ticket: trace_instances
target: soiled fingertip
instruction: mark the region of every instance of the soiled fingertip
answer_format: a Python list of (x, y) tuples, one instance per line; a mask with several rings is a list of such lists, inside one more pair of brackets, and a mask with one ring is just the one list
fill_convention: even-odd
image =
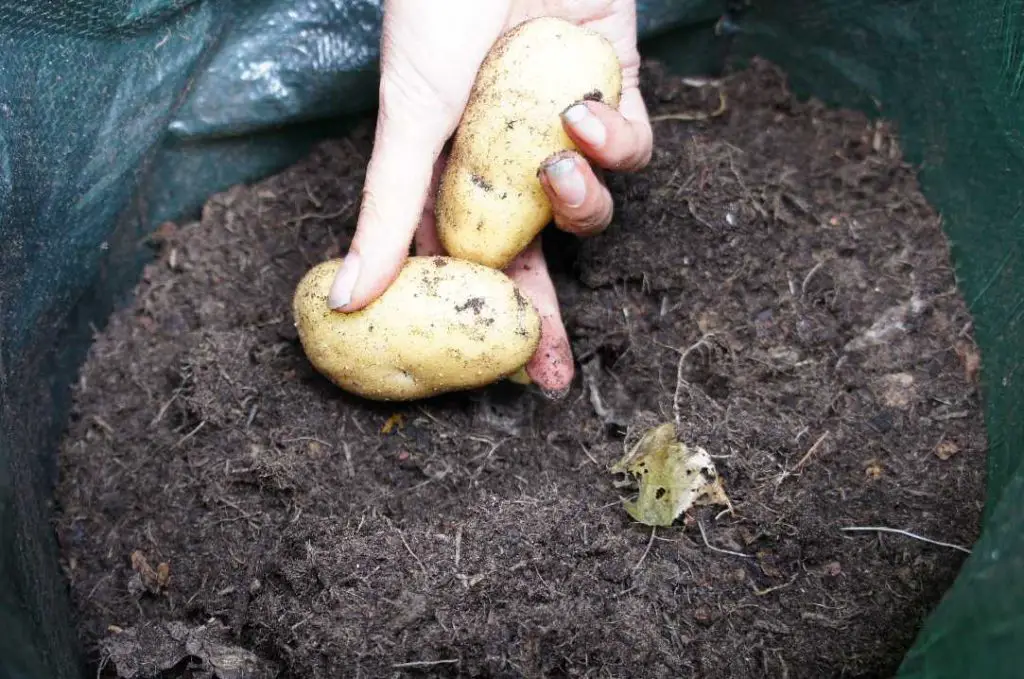
[(559, 321), (557, 325), (549, 318), (543, 330), (541, 345), (538, 351), (527, 366), (527, 372), (534, 383), (549, 400), (560, 401), (570, 392), (575, 373), (574, 365), (570, 346), (564, 330)]
[(558, 402), (565, 399), (571, 391), (571, 383), (559, 388), (550, 389), (541, 387), (540, 392), (549, 400)]

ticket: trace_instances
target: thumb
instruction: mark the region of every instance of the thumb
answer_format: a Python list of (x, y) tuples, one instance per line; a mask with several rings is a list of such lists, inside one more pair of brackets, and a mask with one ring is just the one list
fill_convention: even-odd
[(367, 168), (361, 207), (352, 243), (331, 287), (328, 302), (332, 310), (353, 311), (363, 308), (386, 290), (397, 276), (407, 257), (414, 234), (421, 219), (435, 165), (449, 132), (444, 107), (436, 103), (436, 112), (424, 112), (424, 97), (410, 97), (389, 75), (381, 75), (380, 103), (373, 149)]

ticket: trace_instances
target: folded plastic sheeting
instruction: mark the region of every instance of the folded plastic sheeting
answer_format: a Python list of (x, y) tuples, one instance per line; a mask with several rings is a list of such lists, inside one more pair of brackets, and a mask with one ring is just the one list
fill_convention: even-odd
[(925, 624), (901, 668), (900, 679), (1024, 677), (1024, 624), (1024, 499), (1024, 219), (1024, 37), (1024, 0), (963, 0), (959, 2), (843, 0), (818, 1), (755, 0), (756, 9), (746, 17), (738, 43), (746, 53), (762, 53), (786, 68), (798, 89), (830, 101), (878, 111), (898, 122), (907, 157), (923, 168), (919, 179), (928, 198), (942, 214), (961, 290), (971, 309), (983, 362), (982, 375), (990, 449), (983, 532), (955, 583)]
[[(213, 192), (264, 176), (300, 158), (312, 142), (375, 105), (381, 0), (0, 0), (0, 673), (0, 678), (59, 679), (81, 676), (78, 654), (49, 518), (57, 441), (68, 412), (68, 389), (94, 330), (131, 289), (146, 258), (145, 236), (164, 220), (190, 215)], [(677, 69), (707, 70), (731, 50), (739, 55), (762, 54), (784, 66), (800, 90), (839, 104), (875, 109), (898, 121), (912, 159), (926, 164), (922, 180), (930, 199), (944, 214), (963, 290), (972, 306), (983, 356), (991, 452), (985, 530), (958, 581), (929, 621), (902, 668), (904, 677), (1019, 676), (1014, 648), (1024, 637), (1024, 628), (1014, 622), (1024, 611), (1024, 583), (1014, 577), (1024, 563), (1024, 472), (1019, 464), (1024, 450), (1024, 372), (1018, 371), (1024, 340), (1024, 99), (1024, 0), (970, 0), (960, 3), (877, 0), (640, 0), (638, 6), (644, 44)]]

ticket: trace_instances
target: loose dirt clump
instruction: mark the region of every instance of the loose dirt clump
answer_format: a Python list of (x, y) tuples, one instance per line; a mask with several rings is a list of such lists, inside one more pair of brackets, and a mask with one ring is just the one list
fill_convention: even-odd
[[(275, 177), (212, 197), (197, 223), (165, 226), (155, 237), (160, 247), (133, 300), (97, 338), (77, 388), (75, 411), (63, 448), (58, 529), (84, 643), (105, 676), (317, 679), (350, 676), (868, 677), (890, 675), (966, 556), (961, 551), (905, 535), (847, 527), (892, 528), (966, 547), (978, 536), (986, 450), (969, 314), (958, 295), (939, 218), (925, 201), (888, 125), (792, 97), (777, 69), (759, 62), (723, 80), (725, 112), (703, 121), (684, 121), (676, 114), (719, 107), (716, 87), (696, 88), (649, 66), (644, 82), (658, 141), (651, 167), (636, 176), (610, 176), (618, 213), (608, 233), (582, 242), (552, 231), (546, 245), (579, 368), (573, 391), (559, 403), (511, 383), (398, 407), (364, 402), (333, 387), (305, 361), (289, 313), (294, 285), (313, 264), (342, 252), (351, 236), (373, 132), (370, 123)], [(644, 430), (674, 421), (683, 440), (711, 453), (734, 511), (704, 506), (657, 530), (630, 521), (608, 469)]]

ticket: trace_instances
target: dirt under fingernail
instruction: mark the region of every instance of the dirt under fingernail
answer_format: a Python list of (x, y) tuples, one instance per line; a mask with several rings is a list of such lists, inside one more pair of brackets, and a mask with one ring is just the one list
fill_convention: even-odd
[(541, 388), (541, 391), (547, 399), (554, 401), (559, 401), (564, 399), (571, 391), (571, 384), (559, 389), (555, 389)]

